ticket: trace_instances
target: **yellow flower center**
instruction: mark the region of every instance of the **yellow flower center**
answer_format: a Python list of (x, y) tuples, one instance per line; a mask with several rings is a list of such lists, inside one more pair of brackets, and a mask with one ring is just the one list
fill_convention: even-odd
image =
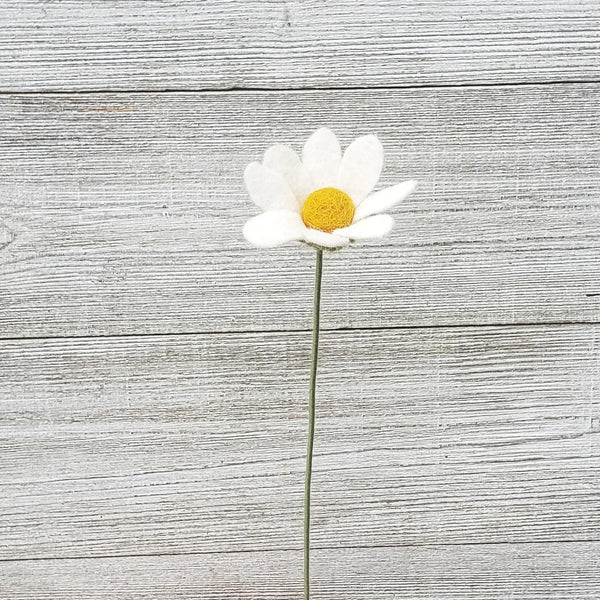
[(355, 208), (353, 203), (350, 197), (339, 189), (331, 187), (327, 187), (314, 191), (308, 196), (304, 202), (301, 213), (304, 224), (308, 227), (331, 233), (336, 229), (345, 227), (351, 224), (354, 216)]

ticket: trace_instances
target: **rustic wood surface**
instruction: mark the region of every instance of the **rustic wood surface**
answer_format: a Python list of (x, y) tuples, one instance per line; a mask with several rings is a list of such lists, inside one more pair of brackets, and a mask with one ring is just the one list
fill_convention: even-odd
[(240, 227), (254, 211), (243, 190), (242, 170), (273, 141), (298, 147), (316, 126), (331, 125), (345, 144), (362, 133), (377, 132), (387, 151), (382, 185), (416, 177), (420, 189), (395, 211), (396, 227), (390, 238), (326, 256), (314, 484), (314, 599), (595, 600), (600, 596), (600, 10), (598, 2), (350, 1), (11, 1), (0, 2), (0, 379), (0, 598), (23, 600), (160, 599), (284, 600), (301, 598), (301, 529), (313, 252), (297, 245), (270, 251), (251, 250), (241, 238)]
[[(305, 434), (305, 393), (310, 341), (308, 332), (198, 336), (160, 336), (8, 342), (0, 349), (3, 370), (0, 381), (11, 397), (3, 405), (5, 424), (0, 452), (14, 457), (1, 471), (5, 495), (0, 514), (0, 527), (6, 528), (2, 558), (35, 557), (42, 558), (295, 548), (300, 540)], [(593, 392), (600, 387), (598, 328), (583, 325), (558, 327), (444, 328), (405, 330), (330, 332), (323, 335), (314, 490), (315, 547), (594, 539), (600, 524), (600, 497), (596, 484), (600, 458), (598, 400)]]
[[(0, 97), (0, 192), (6, 241), (0, 255), (5, 310), (0, 315), (0, 327), (9, 337), (300, 329), (310, 326), (313, 257), (310, 249), (292, 246), (274, 251), (252, 250), (241, 236), (241, 225), (257, 210), (247, 201), (241, 175), (246, 164), (260, 156), (266, 143), (280, 139), (297, 145), (315, 126), (315, 118), (336, 128), (346, 143), (359, 132), (377, 131), (388, 151), (383, 185), (411, 177), (422, 181), (418, 192), (395, 211), (397, 226), (388, 240), (358, 247), (326, 258), (323, 325), (328, 328), (424, 325), (597, 321), (600, 316), (600, 117), (600, 84), (563, 86), (507, 86), (426, 90), (301, 92), (297, 93), (14, 95)], [(347, 107), (352, 107), (353, 120), (347, 123)]]
[[(396, 600), (400, 598), (435, 600), (486, 600), (490, 598), (529, 600), (597, 600), (600, 594), (598, 542), (519, 544), (501, 544), (376, 548), (356, 548), (316, 550), (314, 554), (314, 597), (329, 600)], [(56, 600), (103, 600), (114, 597), (114, 590), (119, 589), (119, 598), (142, 600), (153, 598), (228, 600), (232, 598), (251, 598), (255, 600), (287, 600), (301, 597), (301, 571), (295, 551), (259, 551), (255, 552), (129, 557), (48, 561), (20, 561), (5, 564), (5, 577), (14, 600)]]
[(169, 90), (253, 88), (269, 89), (396, 86), (410, 85), (576, 81), (597, 81), (600, 46), (600, 4), (595, 0), (582, 0), (570, 3), (559, 0), (493, 0), (483, 3), (476, 0), (400, 2), (396, 0), (290, 0), (176, 0), (97, 0), (89, 3), (76, 0), (4, 0), (0, 5), (0, 23), (11, 25), (0, 28), (0, 90)]

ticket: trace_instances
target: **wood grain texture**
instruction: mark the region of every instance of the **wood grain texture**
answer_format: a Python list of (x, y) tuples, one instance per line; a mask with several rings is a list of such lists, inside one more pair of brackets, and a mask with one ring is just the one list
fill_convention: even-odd
[(558, 0), (488, 1), (483, 5), (475, 0), (402, 2), (385, 0), (374, 2), (306, 0), (280, 1), (249, 0), (128, 1), (106, 0), (82, 3), (76, 0), (4, 0), (0, 7), (0, 21), (5, 25), (0, 31), (0, 90), (8, 91), (228, 89), (253, 87), (274, 89), (389, 86), (598, 80), (600, 41), (600, 5), (594, 0), (566, 3)]
[[(600, 594), (600, 542), (569, 543), (432, 547), (333, 549), (315, 551), (313, 558), (313, 597), (325, 600), (412, 600), (416, 598), (431, 600), (572, 600), (596, 600)], [(152, 598), (226, 600), (287, 600), (301, 597), (301, 558), (299, 552), (274, 551), (225, 554), (208, 554), (176, 556), (109, 558), (90, 560), (20, 561), (3, 564), (3, 585), (12, 600), (56, 600), (103, 600), (110, 598), (137, 600)]]
[[(0, 347), (3, 422), (0, 432), (0, 555), (2, 559), (76, 557), (290, 549), (300, 549), (302, 489), (306, 429), (306, 389), (310, 336), (305, 333), (125, 337), (116, 339), (8, 341)], [(403, 331), (328, 332), (324, 335), (318, 393), (313, 510), (315, 548), (507, 542), (588, 541), (600, 539), (600, 486), (599, 325), (566, 326), (445, 328)]]
[(411, 177), (420, 180), (419, 191), (395, 212), (397, 227), (388, 239), (326, 257), (322, 353), (319, 373), (313, 511), (313, 585), (316, 599), (595, 600), (600, 596), (600, 70), (600, 4), (589, 0), (568, 4), (555, 0), (502, 2), (257, 0), (93, 1), (10, 0), (0, 3), (0, 427), (0, 597), (13, 600), (286, 599), (301, 597), (301, 530), (313, 251), (297, 245), (269, 252), (252, 250), (241, 239), (241, 225), (253, 212), (240, 180), (244, 167), (275, 140), (300, 146), (308, 134), (323, 123), (335, 129), (345, 144), (362, 133), (377, 132), (387, 149), (383, 186)]
[(394, 212), (398, 223), (390, 238), (325, 257), (323, 324), (324, 328), (584, 321), (600, 320), (600, 136), (600, 85), (581, 85), (402, 90), (279, 93), (14, 95), (0, 96), (0, 219), (2, 223), (0, 258), (0, 337), (97, 335), (301, 329), (309, 327), (314, 253), (298, 244), (265, 252), (250, 248), (241, 237), (241, 226), (255, 211), (243, 190), (242, 169), (273, 141), (290, 142), (297, 148), (317, 125), (325, 122), (338, 131), (344, 144), (363, 132), (375, 131), (388, 151), (381, 186), (412, 177), (421, 181), (419, 190)]

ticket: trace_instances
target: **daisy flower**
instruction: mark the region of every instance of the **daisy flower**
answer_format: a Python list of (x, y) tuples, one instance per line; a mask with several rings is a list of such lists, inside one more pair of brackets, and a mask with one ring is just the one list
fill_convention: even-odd
[(383, 213), (408, 196), (416, 188), (416, 182), (411, 180), (372, 193), (381, 173), (383, 162), (383, 147), (375, 135), (365, 135), (354, 140), (342, 155), (340, 145), (334, 133), (327, 128), (319, 128), (305, 143), (301, 158), (290, 147), (279, 144), (268, 147), (261, 162), (250, 163), (245, 170), (244, 179), (250, 197), (263, 212), (247, 221), (243, 229), (244, 237), (256, 247), (273, 247), (292, 241), (300, 241), (321, 249), (338, 249), (355, 240), (384, 237), (393, 227), (393, 217)]
[(410, 194), (416, 187), (416, 181), (408, 181), (371, 193), (380, 176), (383, 163), (383, 147), (374, 135), (359, 137), (342, 153), (337, 137), (328, 128), (320, 128), (308, 139), (303, 148), (302, 159), (286, 145), (273, 145), (266, 150), (262, 163), (253, 162), (245, 169), (244, 178), (249, 195), (263, 212), (247, 221), (243, 229), (244, 236), (252, 244), (259, 247), (273, 247), (292, 241), (301, 241), (315, 248), (316, 252), (311, 361), (309, 385), (307, 449), (306, 458), (303, 532), (304, 569), (304, 600), (310, 600), (310, 502), (315, 423), (315, 411), (320, 318), (322, 267), (324, 251), (342, 248), (354, 240), (381, 237), (387, 234), (393, 226), (393, 218), (385, 212)]

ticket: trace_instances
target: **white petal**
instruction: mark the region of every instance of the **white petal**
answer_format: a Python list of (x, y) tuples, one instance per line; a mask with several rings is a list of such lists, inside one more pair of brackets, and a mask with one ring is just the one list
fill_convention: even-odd
[(290, 210), (298, 210), (298, 203), (292, 191), (282, 175), (256, 162), (252, 162), (245, 168), (244, 177), (245, 183), (249, 194), (252, 199), (258, 206), (264, 210), (275, 210), (279, 209)]
[(341, 150), (340, 145), (334, 133), (327, 128), (320, 128), (308, 139), (303, 148), (303, 163), (311, 177), (314, 190), (326, 187), (337, 187), (337, 178), (341, 156)]
[(306, 242), (320, 246), (330, 248), (340, 248), (347, 245), (350, 240), (346, 237), (310, 228), (307, 227), (303, 238)]
[(247, 241), (256, 246), (265, 248), (277, 246), (293, 240), (300, 240), (304, 239), (306, 228), (299, 214), (295, 211), (283, 210), (276, 210), (263, 213), (254, 217), (247, 221), (243, 228), (243, 234)]
[(339, 172), (339, 188), (351, 197), (356, 206), (372, 191), (378, 180), (383, 166), (383, 147), (375, 135), (367, 135), (356, 139), (346, 150), (341, 161)]
[(313, 191), (310, 176), (302, 164), (298, 154), (288, 146), (277, 144), (268, 148), (264, 154), (263, 165), (283, 175), (299, 203), (302, 203), (307, 196)]
[(353, 220), (354, 224), (368, 216), (386, 211), (407, 197), (416, 188), (417, 182), (413, 180), (409, 180), (394, 186), (386, 188), (368, 196), (356, 209)]
[(379, 238), (384, 236), (391, 231), (394, 222), (392, 216), (385, 214), (380, 214), (366, 218), (347, 227), (335, 230), (332, 232), (336, 235), (341, 235), (353, 239)]

